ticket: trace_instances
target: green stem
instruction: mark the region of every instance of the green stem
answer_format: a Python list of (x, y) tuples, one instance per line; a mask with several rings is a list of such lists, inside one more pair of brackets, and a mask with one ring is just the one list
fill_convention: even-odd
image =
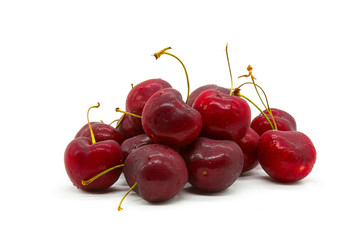
[(163, 53), (167, 55), (171, 56), (178, 60), (181, 64), (182, 65), (186, 75), (187, 83), (187, 96), (185, 104), (186, 103), (187, 105), (189, 97), (190, 93), (190, 84), (188, 74), (184, 64), (183, 63), (178, 57), (170, 53), (164, 51)]
[(116, 126), (116, 128), (118, 128), (123, 120), (126, 114), (123, 114), (119, 120)]
[(133, 186), (127, 191), (121, 200), (118, 207), (118, 211), (120, 211), (124, 209), (120, 207), (122, 206), (121, 205), (126, 196), (137, 186), (137, 182), (135, 182)]
[(120, 164), (122, 165), (117, 165), (111, 168), (107, 169), (104, 171), (91, 178), (88, 180), (82, 180), (82, 185), (86, 186), (87, 185), (91, 183), (98, 178), (111, 171), (118, 168), (123, 167), (124, 167), (124, 164)]
[(277, 130), (277, 126), (274, 118), (270, 108), (268, 104), (267, 107), (264, 103), (262, 98), (257, 88), (258, 85), (256, 84), (255, 83), (253, 76), (251, 76), (252, 82), (257, 93), (257, 94), (261, 101), (264, 107), (267, 109), (270, 116), (271, 117), (274, 124), (274, 128), (272, 129), (276, 128), (274, 129)]
[(232, 95), (233, 91), (233, 81), (231, 69), (229, 60), (228, 51), (228, 42), (226, 45), (226, 54), (228, 66), (231, 80), (231, 84), (230, 95)]
[(130, 112), (123, 111), (118, 108), (116, 108), (115, 111), (118, 112), (119, 112), (130, 115), (131, 116), (136, 117), (141, 119), (142, 117), (139, 115), (132, 113), (128, 113)]
[(98, 108), (100, 105), (99, 101), (97, 104), (98, 105), (92, 106), (90, 107), (87, 112), (87, 119), (88, 123), (91, 136), (92, 142), (92, 144), (95, 144), (96, 142), (94, 134), (89, 120), (89, 113), (90, 109), (94, 108)]
[(255, 103), (245, 96), (241, 94), (238, 95), (241, 97), (242, 97), (254, 105), (263, 115), (269, 123), (272, 129), (275, 130), (273, 125), (267, 116)]

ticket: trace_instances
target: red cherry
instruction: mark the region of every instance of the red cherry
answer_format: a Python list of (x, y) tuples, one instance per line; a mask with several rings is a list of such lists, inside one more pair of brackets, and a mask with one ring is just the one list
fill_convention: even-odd
[[(119, 165), (124, 164), (122, 149), (118, 142), (111, 140), (104, 140), (96, 143), (95, 135), (89, 119), (89, 112), (91, 108), (97, 108), (101, 105), (98, 102), (98, 105), (90, 107), (87, 112), (87, 116), (89, 131), (91, 137), (78, 137), (69, 143), (64, 154), (64, 161), (66, 170), (69, 177), (72, 182), (77, 188), (88, 191), (100, 191), (106, 189), (115, 183), (119, 177), (122, 170)], [(104, 176), (101, 174), (105, 171), (111, 171)], [(98, 133), (104, 133), (101, 131)], [(98, 136), (103, 136), (102, 134)]]
[(121, 121), (117, 127), (117, 128), (123, 135), (125, 139), (128, 139), (135, 136), (145, 133), (142, 127), (136, 124), (131, 120), (135, 118), (137, 118), (129, 115), (125, 114), (121, 120)]
[(187, 165), (189, 176), (189, 183), (194, 187), (202, 191), (215, 192), (223, 191), (224, 190), (231, 186), (240, 175), (242, 171), (244, 163), (244, 157), (241, 149), (235, 142), (228, 140), (217, 140), (201, 137), (198, 138), (198, 139), (188, 146), (186, 148), (183, 152), (184, 159)]
[(217, 139), (225, 139), (232, 140), (236, 142), (243, 138), (247, 132), (250, 126), (251, 116), (251, 111), (247, 102), (241, 98), (232, 95), (228, 95), (211, 89), (203, 92), (197, 97), (193, 104), (193, 108), (200, 112), (203, 120), (203, 124), (202, 135), (206, 137)]
[[(295, 131), (297, 128), (295, 119), (288, 113), (282, 110), (274, 108), (271, 108), (271, 111), (275, 120), (277, 127), (278, 130), (285, 131)], [(266, 119), (263, 114), (260, 114), (252, 120), (251, 124), (251, 128), (255, 130), (259, 135), (260, 136), (265, 132), (272, 129), (269, 123)], [(262, 111), (267, 115), (270, 120), (271, 118), (269, 112), (266, 110)]]
[(108, 169), (124, 163), (122, 150), (119, 144), (112, 140), (106, 140), (92, 144), (91, 138), (79, 137), (70, 142), (65, 150), (64, 159), (66, 171), (71, 181), (77, 188), (88, 191), (99, 191), (107, 189), (117, 181), (121, 173), (122, 169), (120, 168), (114, 170), (100, 177), (90, 184), (86, 186), (82, 184), (83, 180), (87, 180)]
[(168, 200), (172, 198), (183, 189), (188, 179), (188, 174), (185, 162), (178, 152), (171, 148), (160, 144), (151, 144), (149, 145), (143, 146), (132, 151), (127, 158), (124, 170), (124, 175), (129, 186), (137, 186), (133, 189), (145, 200), (151, 202), (158, 202)]
[(168, 89), (163, 89), (157, 92), (148, 100), (143, 109), (142, 122), (143, 128), (145, 132), (154, 142), (167, 145), (174, 147), (180, 147), (189, 144), (199, 136), (202, 126), (202, 121), (200, 113), (188, 105), (183, 101), (180, 93), (176, 89), (166, 88)]
[[(106, 140), (112, 140), (116, 141), (120, 146), (122, 143), (125, 139), (124, 135), (118, 130), (111, 126), (110, 125), (99, 122), (93, 122), (89, 123), (91, 124), (95, 139), (99, 142)], [(90, 127), (89, 129), (89, 124), (86, 124), (79, 130), (75, 137), (75, 138), (80, 137), (84, 137), (91, 138)]]
[(267, 174), (278, 181), (287, 182), (293, 182), (305, 178), (311, 171), (316, 160), (316, 151), (314, 146), (310, 139), (303, 133), (296, 131), (281, 131), (271, 130), (266, 132), (262, 135), (258, 144), (258, 158), (260, 164)]
[(203, 91), (211, 89), (221, 92), (228, 95), (230, 94), (230, 89), (227, 89), (214, 84), (208, 84), (210, 85), (205, 85), (200, 87), (196, 89), (190, 94), (188, 102), (188, 105), (191, 106), (193, 105), (193, 103), (195, 100)]
[(124, 159), (126, 159), (129, 154), (134, 150), (142, 146), (155, 143), (145, 134), (141, 134), (125, 140), (121, 146), (124, 155)]
[[(166, 81), (159, 78), (160, 79), (150, 79), (142, 82), (136, 85), (132, 88), (127, 96), (126, 103), (126, 111), (141, 116), (145, 104), (150, 97), (156, 92), (162, 89), (167, 88), (173, 87)], [(141, 129), (142, 127), (141, 119), (131, 116), (127, 116), (132, 122), (135, 127), (132, 128)]]
[(242, 172), (245, 172), (250, 170), (254, 168), (258, 165), (257, 148), (258, 143), (260, 139), (260, 137), (253, 129), (249, 128), (249, 130), (245, 136), (239, 141), (237, 143), (240, 147), (244, 155), (244, 166)]

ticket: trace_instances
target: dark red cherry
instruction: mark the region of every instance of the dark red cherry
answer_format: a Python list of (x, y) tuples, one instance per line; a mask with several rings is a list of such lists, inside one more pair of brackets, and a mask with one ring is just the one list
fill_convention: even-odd
[(316, 160), (316, 150), (311, 140), (303, 133), (296, 131), (283, 131), (269, 130), (262, 135), (258, 144), (258, 158), (260, 164), (267, 174), (278, 181), (287, 182), (293, 182), (304, 178), (311, 172)]
[(64, 156), (64, 160), (66, 171), (71, 181), (77, 188), (88, 191), (99, 191), (107, 189), (117, 181), (122, 171), (122, 168), (115, 169), (100, 177), (95, 180), (90, 184), (86, 186), (82, 184), (82, 180), (87, 180), (104, 171), (117, 165), (123, 164), (124, 163), (122, 150), (120, 145), (113, 140), (106, 140), (92, 144), (92, 139), (87, 137), (78, 137), (71, 141), (66, 148)]
[[(150, 97), (156, 92), (162, 89), (167, 88), (173, 87), (166, 81), (159, 78), (160, 79), (150, 79), (142, 82), (134, 86), (130, 91), (127, 96), (126, 103), (126, 111), (137, 115), (142, 116), (142, 112), (145, 104)], [(128, 116), (134, 124), (137, 129), (142, 127), (141, 119), (132, 116)]]
[(121, 146), (124, 155), (124, 159), (126, 159), (129, 154), (134, 150), (142, 146), (143, 146), (154, 143), (146, 134), (141, 134), (125, 140)]
[(125, 139), (127, 139), (145, 133), (142, 127), (136, 124), (132, 121), (132, 119), (136, 118), (129, 115), (125, 115), (121, 121), (121, 122), (117, 127), (117, 128), (123, 135)]
[(142, 124), (145, 132), (154, 142), (175, 147), (180, 147), (189, 144), (199, 136), (202, 126), (202, 119), (200, 113), (188, 105), (183, 101), (180, 93), (176, 90), (171, 88), (163, 89), (155, 93), (147, 102), (144, 107), (142, 115)]
[(124, 169), (124, 175), (129, 186), (133, 186), (137, 182), (137, 186), (133, 189), (144, 199), (150, 202), (159, 202), (171, 199), (178, 193), (180, 192), (186, 183), (188, 178), (188, 174), (185, 162), (178, 152), (171, 148), (170, 147), (158, 144), (145, 145), (134, 150), (128, 155)]
[(231, 186), (240, 175), (242, 171), (244, 163), (244, 157), (241, 149), (235, 142), (228, 140), (217, 140), (201, 137), (199, 137), (182, 152), (184, 159), (187, 165), (189, 176), (189, 183), (194, 187), (202, 191), (215, 192), (223, 191), (224, 190)]
[[(122, 143), (125, 139), (124, 135), (117, 129), (107, 124), (106, 124), (99, 122), (93, 122), (89, 123), (91, 124), (96, 141), (99, 142), (107, 140), (112, 140), (116, 141), (120, 146)], [(75, 137), (76, 138), (80, 137), (84, 137), (91, 138), (90, 129), (88, 124), (86, 124), (79, 130)]]
[(196, 98), (193, 104), (193, 108), (200, 112), (203, 122), (202, 136), (217, 139), (225, 139), (232, 140), (236, 142), (245, 136), (250, 126), (251, 116), (251, 111), (247, 102), (240, 97), (229, 95), (211, 89), (203, 92)]
[(193, 103), (195, 100), (199, 95), (201, 93), (206, 90), (211, 89), (222, 92), (222, 93), (230, 95), (230, 89), (227, 89), (214, 84), (209, 84), (200, 87), (196, 89), (190, 94), (188, 102), (188, 105), (191, 106), (193, 105)]
[(259, 142), (260, 138), (260, 137), (253, 129), (249, 128), (249, 130), (243, 138), (239, 141), (237, 143), (240, 147), (244, 155), (244, 167), (242, 171), (242, 172), (246, 172), (254, 168), (258, 165), (259, 162), (257, 156), (257, 146)]
[[(277, 127), (278, 130), (285, 131), (295, 131), (297, 128), (295, 119), (288, 113), (282, 110), (274, 108), (271, 108), (271, 111), (275, 120)], [(260, 136), (265, 132), (272, 129), (269, 123), (263, 115), (264, 114), (260, 114), (252, 120), (251, 124), (251, 128), (255, 130), (259, 135)], [(272, 123), (272, 119), (270, 115), (267, 110), (262, 111), (265, 113)]]

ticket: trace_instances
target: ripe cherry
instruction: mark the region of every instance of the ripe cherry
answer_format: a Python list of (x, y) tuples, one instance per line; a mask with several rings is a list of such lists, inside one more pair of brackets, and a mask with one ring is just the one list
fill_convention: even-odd
[(244, 163), (244, 157), (241, 149), (235, 142), (228, 140), (216, 140), (203, 137), (199, 137), (182, 152), (185, 161), (187, 165), (189, 176), (189, 183), (194, 187), (202, 191), (213, 192), (217, 192), (222, 191), (231, 186), (240, 175), (242, 171)]
[(316, 150), (311, 140), (303, 133), (296, 131), (283, 131), (269, 130), (262, 135), (258, 144), (258, 158), (260, 164), (267, 174), (278, 181), (287, 182), (293, 182), (305, 178), (311, 171), (316, 160)]
[(203, 91), (211, 89), (221, 92), (228, 95), (229, 93), (230, 95), (230, 89), (227, 89), (214, 84), (209, 84), (200, 87), (196, 89), (190, 94), (188, 104), (190, 106), (192, 106), (195, 100)]
[(258, 165), (257, 148), (258, 143), (260, 139), (260, 137), (253, 129), (249, 128), (249, 130), (245, 136), (239, 141), (237, 143), (240, 147), (243, 153), (244, 157), (244, 166), (242, 172), (246, 172), (254, 168)]
[[(122, 143), (125, 139), (124, 135), (117, 129), (107, 124), (100, 122), (90, 122), (96, 141), (100, 142), (106, 140), (112, 140), (116, 141), (120, 146)], [(75, 138), (80, 137), (84, 137), (91, 138), (91, 132), (90, 134), (89, 124), (86, 124), (79, 130), (75, 137)]]
[(142, 119), (143, 128), (145, 132), (154, 142), (171, 146), (176, 147), (184, 146), (191, 143), (193, 141), (199, 136), (202, 128), (202, 118), (199, 112), (185, 103), (182, 99), (181, 95), (176, 89), (167, 88), (169, 89), (164, 89), (157, 92), (148, 100), (144, 107)]
[(121, 146), (124, 155), (124, 159), (126, 159), (129, 154), (134, 150), (142, 146), (155, 143), (145, 134), (141, 134), (125, 140)]
[[(145, 104), (150, 97), (156, 92), (162, 89), (167, 88), (173, 87), (166, 81), (159, 78), (157, 79), (152, 79), (146, 80), (134, 86), (130, 91), (127, 96), (126, 103), (126, 111), (141, 116)], [(134, 128), (141, 129), (142, 126), (141, 119), (131, 116), (127, 116), (133, 124)]]
[(134, 117), (127, 114), (124, 114), (120, 119), (116, 129), (118, 129), (123, 135), (125, 139), (127, 139), (145, 133), (142, 127), (134, 123), (132, 120)]
[[(282, 110), (274, 108), (270, 108), (273, 115), (273, 117), (276, 123), (277, 127), (278, 130), (287, 131), (295, 131), (297, 128), (295, 119), (288, 113)], [(260, 114), (252, 120), (251, 124), (251, 128), (255, 130), (260, 136), (265, 132), (272, 129), (269, 123), (265, 118), (263, 114)], [(270, 118), (271, 116), (267, 110), (262, 111)]]
[[(129, 186), (131, 186), (144, 200), (151, 202), (159, 202), (171, 199), (182, 190), (186, 183), (188, 178), (188, 174), (185, 162), (178, 152), (171, 148), (170, 147), (158, 144), (145, 145), (134, 150), (128, 155), (124, 169), (124, 175)], [(119, 205), (119, 210), (121, 209)]]
[[(105, 190), (116, 182), (120, 175), (122, 170), (119, 166), (124, 163), (122, 150), (120, 145), (114, 140), (105, 140), (100, 142), (96, 142), (90, 122), (88, 121), (91, 138), (85, 137), (80, 137), (76, 138), (69, 143), (64, 154), (64, 161), (67, 174), (72, 182), (77, 188), (88, 191), (98, 191)], [(108, 169), (114, 169), (106, 175), (99, 177), (95, 180), (90, 180), (91, 184), (87, 185), (86, 180), (90, 179), (94, 176)], [(89, 108), (88, 113), (91, 108), (99, 107), (99, 103), (97, 106), (93, 106)]]

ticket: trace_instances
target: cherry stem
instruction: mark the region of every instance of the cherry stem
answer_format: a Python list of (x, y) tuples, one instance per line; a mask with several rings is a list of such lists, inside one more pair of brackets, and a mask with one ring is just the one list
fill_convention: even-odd
[(226, 52), (227, 61), (229, 69), (229, 70), (231, 81), (230, 95), (232, 95), (233, 91), (233, 81), (231, 69), (228, 55), (228, 42), (226, 45), (226, 50), (225, 48)]
[(121, 200), (118, 207), (118, 211), (120, 211), (124, 209), (120, 207), (122, 206), (121, 205), (123, 201), (130, 192), (137, 186), (137, 182), (135, 182), (131, 188), (127, 191)]
[(131, 116), (136, 117), (141, 119), (142, 117), (139, 115), (135, 114), (120, 110), (121, 109), (117, 108), (114, 110), (117, 112), (119, 112), (130, 115)]
[[(261, 90), (265, 97), (265, 102), (266, 100), (267, 107), (264, 108), (268, 109), (270, 108), (267, 96), (265, 92), (259, 85), (255, 83), (255, 85)], [(242, 84), (237, 88), (240, 89), (241, 89), (242, 86), (249, 84), (253, 85), (254, 83), (252, 82), (246, 82)]]
[(189, 97), (190, 93), (190, 83), (187, 71), (185, 66), (181, 60), (176, 56), (170, 53), (166, 52), (168, 50), (173, 48), (170, 47), (168, 47), (158, 52), (153, 54), (153, 55), (156, 59), (157, 60), (161, 55), (165, 54), (173, 57), (178, 60), (181, 64), (185, 72), (186, 77), (187, 81), (187, 96), (185, 104), (186, 103), (187, 105)]
[(273, 125), (267, 116), (255, 103), (245, 96), (241, 94), (237, 95), (241, 97), (242, 97), (254, 105), (263, 115), (269, 123), (272, 129), (274, 130), (274, 126)]
[(111, 168), (107, 169), (93, 177), (88, 180), (82, 180), (82, 185), (86, 186), (88, 185), (98, 178), (111, 171), (118, 168), (123, 167), (124, 167), (124, 164), (120, 164), (122, 165), (117, 165)]
[(251, 77), (252, 81), (252, 83), (260, 100), (265, 108), (268, 112), (270, 116), (271, 117), (274, 124), (274, 128), (273, 129), (277, 130), (277, 126), (271, 110), (269, 106), (265, 92), (262, 90), (265, 96), (267, 103), (267, 107), (265, 104), (258, 90), (258, 86), (255, 82), (255, 78), (252, 73), (253, 68), (252, 68), (250, 64), (247, 68), (249, 74), (240, 76), (237, 78), (246, 77)]
[(116, 127), (117, 129), (123, 120), (126, 114), (123, 114), (120, 119), (119, 119), (117, 124)]
[(89, 113), (90, 109), (94, 108), (98, 108), (100, 105), (99, 101), (98, 103), (97, 101), (97, 105), (93, 106), (90, 107), (87, 112), (87, 119), (89, 127), (92, 140), (92, 144), (95, 144), (96, 142), (94, 134), (89, 120)]

